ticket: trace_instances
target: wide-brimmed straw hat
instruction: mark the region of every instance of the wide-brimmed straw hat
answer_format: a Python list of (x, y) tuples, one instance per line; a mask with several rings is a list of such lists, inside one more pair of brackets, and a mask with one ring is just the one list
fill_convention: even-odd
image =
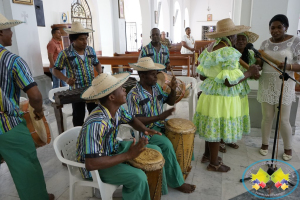
[(126, 82), (130, 75), (130, 73), (128, 72), (123, 72), (125, 73), (121, 73), (113, 75), (112, 75), (105, 73), (103, 73), (97, 76), (92, 82), (92, 86), (91, 86), (82, 93), (81, 98), (84, 99), (89, 100), (98, 99), (104, 97), (108, 95), (121, 86)]
[(137, 63), (129, 63), (130, 66), (134, 69), (138, 71), (143, 71), (160, 70), (165, 69), (165, 66), (161, 64), (155, 63), (153, 61), (150, 57), (142, 57), (144, 58), (140, 58)]
[(1, 14), (0, 15), (0, 30), (2, 30), (10, 28), (18, 25), (22, 23), (24, 23), (24, 22), (17, 20), (9, 20), (6, 18)]
[(243, 32), (247, 31), (252, 27), (242, 25), (236, 26), (230, 18), (225, 18), (227, 19), (223, 19), (217, 22), (216, 29), (216, 30), (217, 31), (213, 32), (206, 33), (206, 37), (211, 38), (225, 37), (228, 36), (237, 34)]
[(73, 34), (88, 33), (94, 32), (94, 30), (86, 28), (84, 28), (82, 24), (79, 22), (73, 22), (71, 26), (71, 28), (64, 29), (65, 32), (69, 34)]
[(259, 37), (260, 36), (255, 33), (250, 31), (245, 31), (245, 32), (238, 34), (241, 35), (246, 35), (246, 36), (248, 39), (248, 43), (254, 43)]

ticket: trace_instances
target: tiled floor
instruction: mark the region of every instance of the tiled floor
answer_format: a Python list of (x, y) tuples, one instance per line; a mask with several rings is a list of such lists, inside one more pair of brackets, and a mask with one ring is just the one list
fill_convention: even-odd
[[(196, 135), (195, 142), (195, 161), (192, 161), (192, 170), (186, 181), (197, 186), (196, 191), (191, 194), (183, 194), (169, 187), (169, 195), (162, 196), (162, 200), (226, 200), (246, 192), (244, 186), (239, 181), (245, 169), (253, 162), (271, 157), (271, 142), (268, 157), (261, 156), (258, 151), (261, 144), (260, 129), (252, 129), (250, 136), (244, 136), (242, 140), (237, 142), (240, 148), (236, 150), (227, 146), (227, 153), (219, 153), (225, 163), (231, 167), (231, 171), (227, 173), (220, 173), (210, 172), (206, 170), (207, 164), (202, 164), (200, 160), (204, 150), (204, 140), (199, 139)], [(43, 169), (48, 191), (54, 194), (58, 200), (69, 200), (69, 184), (67, 168), (63, 167), (56, 157), (51, 143), (44, 147), (37, 149), (39, 159)], [(19, 199), (9, 171), (5, 163), (0, 168), (0, 200), (15, 200)], [(293, 136), (293, 158), (289, 163), (293, 165), (296, 169), (300, 169), (300, 132), (296, 130), (296, 135)], [(98, 198), (92, 197), (92, 189), (87, 187), (76, 187), (76, 200), (95, 200)], [(178, 117), (188, 119), (188, 105), (179, 103), (176, 113), (173, 117)], [(57, 134), (55, 118), (51, 107), (47, 105), (47, 111), (49, 111), (47, 118), (54, 133)], [(279, 158), (281, 159), (283, 149), (282, 140), (280, 140), (279, 147)], [(121, 191), (117, 190), (115, 199), (121, 199)], [(68, 126), (71, 127), (71, 117), (68, 120)], [(121, 135), (126, 138), (126, 133)], [(298, 119), (300, 114), (298, 111)]]

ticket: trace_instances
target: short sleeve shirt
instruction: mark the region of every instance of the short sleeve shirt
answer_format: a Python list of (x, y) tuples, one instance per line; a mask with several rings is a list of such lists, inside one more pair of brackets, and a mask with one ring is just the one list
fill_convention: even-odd
[[(57, 58), (59, 53), (62, 51), (62, 47), (60, 41), (58, 41), (54, 39), (53, 39), (48, 43), (47, 48), (48, 53), (51, 53), (53, 56), (54, 63), (55, 62)], [(50, 63), (50, 68), (53, 68), (54, 66), (53, 67)]]
[[(156, 49), (150, 42), (149, 44), (143, 47), (140, 54), (140, 58), (145, 57), (149, 57), (154, 61), (152, 62), (162, 64), (166, 66), (170, 63), (169, 52), (168, 48), (165, 46), (161, 44), (161, 47), (158, 53)], [(164, 70), (159, 70), (161, 71), (165, 71), (166, 73), (166, 69)]]
[[(77, 161), (84, 163), (86, 158), (95, 158), (103, 156), (109, 156), (116, 155), (118, 152), (119, 143), (116, 139), (118, 132), (120, 124), (125, 124), (131, 122), (133, 119), (132, 115), (130, 114), (121, 106), (115, 115), (115, 118), (112, 117), (108, 109), (100, 104), (92, 111), (92, 112), (86, 120), (81, 129), (77, 142)], [(83, 168), (79, 170), (84, 178), (90, 178), (91, 174), (85, 169)]]
[[(163, 111), (163, 104), (167, 101), (168, 97), (168, 94), (162, 90), (161, 86), (159, 86), (159, 84), (152, 86), (152, 90), (153, 94), (151, 94), (146, 90), (138, 83), (137, 82), (136, 86), (131, 89), (127, 96), (127, 101), (128, 109), (129, 113), (136, 116), (137, 117), (141, 116), (146, 117), (150, 117), (160, 115)], [(147, 125), (148, 128), (152, 128), (155, 126), (157, 126), (161, 128), (164, 128), (164, 120), (161, 120)], [(149, 139), (153, 136), (149, 135), (144, 135), (142, 132), (142, 136), (146, 137)]]
[(68, 78), (75, 78), (75, 84), (72, 86), (70, 86), (70, 89), (76, 89), (84, 87), (87, 87), (91, 85), (94, 78), (94, 67), (92, 67), (96, 65), (100, 62), (99, 61), (93, 48), (89, 46), (86, 46), (84, 59), (82, 59), (78, 53), (76, 51), (73, 46), (73, 44), (72, 43), (69, 47), (60, 52), (55, 63), (54, 68), (60, 70), (66, 68), (66, 74)]
[(29, 68), (26, 62), (20, 57), (8, 51), (5, 47), (0, 44), (0, 135), (10, 130), (16, 126), (24, 120), (22, 117), (23, 113), (19, 108), (20, 91), (22, 90), (25, 92), (32, 87), (37, 85), (34, 81)]

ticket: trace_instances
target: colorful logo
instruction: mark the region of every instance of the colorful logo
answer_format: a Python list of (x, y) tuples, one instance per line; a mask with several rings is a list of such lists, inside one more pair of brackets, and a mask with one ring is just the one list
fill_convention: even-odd
[[(244, 186), (248, 192), (257, 197), (265, 199), (277, 199), (282, 198), (291, 194), (297, 187), (299, 183), (299, 175), (297, 171), (293, 166), (286, 162), (280, 160), (274, 161), (270, 159), (260, 161), (256, 162), (249, 166), (244, 172), (242, 181)], [(272, 174), (267, 173), (270, 168), (275, 169)]]
[(65, 24), (67, 21), (67, 14), (63, 12), (62, 15), (62, 20)]

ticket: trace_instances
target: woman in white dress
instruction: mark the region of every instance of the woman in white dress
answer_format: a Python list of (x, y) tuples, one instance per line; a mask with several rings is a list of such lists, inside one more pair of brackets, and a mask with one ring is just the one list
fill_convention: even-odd
[(195, 42), (193, 37), (189, 34), (191, 34), (191, 29), (188, 27), (185, 29), (186, 35), (184, 35), (181, 42), (182, 46), (181, 50), (181, 54), (191, 54), (195, 51), (194, 46)]
[[(300, 72), (300, 38), (298, 37), (286, 34), (289, 24), (287, 17), (284, 15), (276, 15), (269, 21), (269, 28), (271, 37), (263, 42), (260, 48), (272, 57), (282, 62), (279, 67), (283, 68), (285, 56), (287, 59), (287, 64), (286, 69), (288, 74), (292, 77), (294, 77), (294, 72)], [(277, 108), (278, 106), (282, 80), (280, 79), (277, 71), (276, 71), (265, 62), (263, 66), (262, 74), (259, 80), (259, 87), (257, 100), (261, 103), (263, 120), (261, 124), (262, 132), (262, 145), (259, 153), (265, 156), (268, 154), (268, 146), (274, 117), (277, 113)], [(284, 143), (284, 149), (283, 160), (287, 161), (292, 159), (292, 129), (289, 121), (291, 106), (295, 99), (295, 83), (289, 79), (284, 85), (283, 96), (281, 110), (281, 121), (280, 134)]]

